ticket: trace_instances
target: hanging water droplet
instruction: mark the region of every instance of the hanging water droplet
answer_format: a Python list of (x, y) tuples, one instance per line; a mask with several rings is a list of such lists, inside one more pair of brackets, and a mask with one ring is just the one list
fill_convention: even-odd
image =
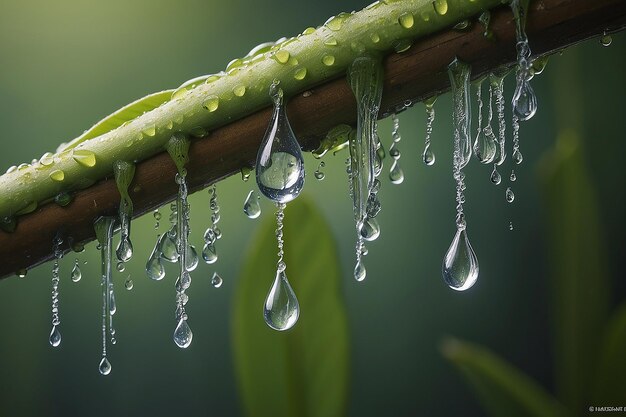
[(512, 170), (510, 176), (510, 181), (515, 182), (517, 178), (516, 179), (516, 175), (514, 171), (515, 170)]
[(376, 218), (370, 217), (368, 216), (363, 223), (362, 228), (361, 226), (360, 234), (365, 240), (370, 241), (374, 241), (379, 237), (380, 233), (380, 227)]
[(99, 372), (103, 375), (109, 375), (111, 371), (112, 367), (106, 356), (103, 356), (99, 364)]
[(111, 315), (114, 315), (116, 312), (116, 303), (115, 294), (112, 287), (111, 287), (109, 291), (109, 311)]
[(515, 197), (515, 196), (511, 188), (509, 186), (506, 190), (505, 194), (506, 200), (508, 203), (512, 203), (514, 201)]
[(477, 136), (474, 144), (474, 152), (477, 158), (480, 162), (484, 164), (488, 164), (493, 162), (496, 156), (497, 150), (497, 139), (490, 126), (486, 126)]
[(400, 184), (403, 182), (404, 178), (404, 174), (399, 164), (399, 161), (395, 160), (394, 160), (390, 169), (389, 175), (390, 181), (394, 184)]
[(120, 242), (116, 251), (116, 255), (119, 260), (123, 262), (129, 261), (132, 257), (133, 251), (133, 247), (131, 241), (127, 235), (122, 235)]
[(432, 166), (435, 162), (435, 155), (431, 149), (430, 150), (430, 145), (426, 146), (422, 155), (423, 162), (428, 166)]
[(210, 243), (209, 244), (205, 244), (203, 248), (202, 256), (204, 260), (207, 264), (212, 264), (216, 262), (218, 258), (218, 257), (214, 244)]
[(521, 153), (517, 148), (513, 153), (512, 158), (515, 164), (521, 164), (523, 160), (523, 157)]
[(299, 305), (295, 294), (287, 279), (285, 272), (284, 271), (277, 271), (273, 285), (269, 292), (264, 305), (264, 318), (267, 325), (273, 329), (280, 331), (288, 330), (297, 322), (299, 314)]
[(73, 268), (71, 272), (71, 280), (76, 283), (80, 281), (82, 277), (82, 273), (79, 266), (79, 260), (77, 259), (76, 258)]
[(612, 42), (612, 38), (610, 34), (607, 33), (607, 31), (604, 31), (602, 36), (600, 38), (600, 44), (605, 47), (606, 47), (610, 46)]
[(116, 266), (117, 271), (119, 272), (123, 272), (125, 269), (125, 264), (122, 262), (118, 262)]
[(497, 165), (494, 164), (494, 167), (490, 177), (491, 182), (496, 185), (500, 184), (501, 180), (501, 176), (497, 169)]
[(443, 264), (443, 274), (444, 280), (449, 287), (458, 291), (463, 291), (468, 289), (474, 285), (478, 277), (479, 271), (478, 261), (469, 240), (465, 229), (459, 228), (445, 256)]
[(256, 178), (259, 189), (266, 197), (275, 202), (286, 203), (297, 197), (302, 189), (305, 177), (304, 164), (300, 147), (289, 123), (283, 104), (283, 93), (277, 83), (273, 83), (270, 89), (270, 95), (274, 102), (274, 112), (258, 153), (256, 165)]
[(252, 168), (245, 166), (247, 167), (242, 167), (240, 170), (242, 181), (246, 182), (249, 180), (252, 170)]
[(321, 171), (321, 167), (322, 169), (325, 165), (325, 163), (324, 161), (320, 161), (320, 162), (317, 169), (314, 173), (315, 178), (320, 181), (324, 179), (325, 177), (325, 173)]
[(25, 269), (21, 269), (17, 271), (16, 274), (18, 278), (25, 278), (27, 276), (27, 272), (29, 272)]
[(525, 80), (518, 84), (513, 96), (513, 109), (516, 116), (522, 121), (526, 121), (533, 117), (537, 109), (537, 101), (536, 96), (528, 80)]
[(254, 190), (249, 192), (247, 197), (244, 203), (243, 210), (247, 217), (251, 219), (255, 219), (259, 217), (261, 213), (261, 209), (259, 201), (259, 197)]
[(356, 281), (360, 282), (364, 280), (366, 276), (366, 269), (361, 259), (359, 259), (354, 269), (354, 277)]
[(50, 345), (54, 347), (58, 347), (60, 345), (61, 341), (61, 334), (58, 329), (57, 326), (53, 326), (49, 336), (49, 341)]
[(185, 348), (189, 347), (192, 341), (193, 334), (187, 322), (186, 317), (182, 316), (179, 320), (178, 324), (175, 329), (173, 336), (173, 340), (179, 348)]
[(159, 249), (160, 255), (164, 260), (171, 262), (177, 262), (178, 258), (178, 254), (175, 239), (176, 234), (175, 230), (175, 226), (168, 232), (161, 236), (160, 241), (160, 245)]
[(199, 261), (197, 252), (194, 246), (192, 245), (188, 245), (186, 250), (187, 252), (185, 258), (185, 264), (187, 271), (191, 271), (195, 270), (197, 266)]
[(223, 280), (220, 275), (216, 272), (214, 272), (212, 277), (211, 280), (211, 285), (216, 288), (218, 288), (222, 286)]
[(130, 276), (126, 279), (125, 284), (125, 288), (129, 291), (133, 289), (134, 285), (133, 281), (130, 277)]
[(157, 238), (157, 241), (153, 250), (147, 262), (146, 266), (146, 270), (147, 276), (151, 279), (156, 280), (160, 280), (164, 278), (165, 274), (165, 270), (163, 265), (161, 261), (160, 242), (160, 238)]

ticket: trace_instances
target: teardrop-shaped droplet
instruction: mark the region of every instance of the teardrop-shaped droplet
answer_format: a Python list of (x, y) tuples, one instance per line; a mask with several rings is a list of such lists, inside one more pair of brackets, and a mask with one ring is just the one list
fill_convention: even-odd
[(430, 145), (429, 145), (425, 147), (422, 157), (423, 158), (423, 162), (428, 166), (432, 166), (435, 162), (435, 156), (434, 152), (430, 149)]
[(165, 274), (165, 270), (161, 261), (160, 244), (160, 239), (157, 239), (157, 242), (146, 265), (146, 270), (147, 276), (151, 279), (156, 280), (160, 280), (164, 278)]
[(195, 270), (197, 266), (199, 261), (197, 252), (194, 246), (192, 245), (188, 245), (187, 248), (185, 260), (185, 266), (187, 271), (191, 271)]
[(126, 279), (125, 284), (125, 288), (129, 291), (133, 289), (134, 285), (134, 283), (133, 281), (130, 277)]
[(223, 280), (220, 275), (216, 272), (215, 271), (211, 279), (211, 285), (216, 288), (218, 288), (222, 286)]
[(178, 258), (178, 254), (175, 239), (170, 236), (170, 232), (169, 232), (160, 237), (160, 245), (159, 249), (161, 257), (165, 260), (171, 262), (177, 262)]
[(49, 341), (50, 345), (54, 347), (58, 347), (60, 345), (61, 341), (61, 334), (58, 329), (57, 326), (53, 326), (51, 332), (50, 331)]
[(404, 178), (404, 174), (399, 164), (399, 161), (394, 159), (394, 160), (390, 169), (389, 175), (390, 181), (394, 184), (400, 184), (403, 182)]
[(124, 262), (118, 262), (116, 266), (117, 271), (119, 272), (123, 272), (125, 270), (125, 266)]
[(264, 318), (267, 325), (273, 329), (280, 331), (288, 330), (297, 322), (299, 315), (299, 304), (295, 294), (287, 279), (285, 272), (284, 271), (277, 271), (275, 280), (272, 287), (269, 292), (264, 305)]
[(500, 184), (501, 180), (501, 176), (497, 169), (495, 165), (494, 166), (494, 167), (490, 177), (491, 182), (496, 185)]
[(78, 264), (78, 260), (76, 260), (76, 261), (71, 272), (71, 280), (74, 282), (78, 282), (80, 281), (82, 277), (82, 273)]
[(247, 217), (251, 219), (255, 219), (259, 217), (261, 213), (261, 209), (258, 196), (254, 190), (250, 191), (244, 203), (243, 210)]
[(360, 233), (363, 238), (368, 241), (373, 241), (377, 239), (380, 234), (380, 227), (378, 221), (374, 218), (367, 216), (360, 230)]
[(192, 341), (193, 334), (187, 322), (184, 317), (181, 317), (176, 327), (173, 335), (173, 339), (177, 346), (181, 348), (185, 348), (189, 347)]
[(526, 121), (533, 117), (537, 109), (537, 101), (535, 93), (528, 80), (524, 80), (518, 84), (514, 93), (512, 104), (515, 115), (522, 121)]
[(116, 312), (116, 303), (115, 294), (112, 288), (109, 291), (109, 311), (111, 315), (114, 315)]
[(520, 149), (516, 149), (513, 153), (512, 158), (515, 164), (521, 164), (523, 160), (523, 156), (519, 150)]
[(511, 182), (515, 182), (517, 178), (515, 173), (514, 170), (512, 170), (510, 176), (510, 180)]
[(509, 186), (506, 190), (505, 195), (506, 200), (508, 203), (512, 203), (514, 201), (515, 197), (514, 193), (510, 187)]
[(257, 156), (256, 167), (256, 178), (259, 189), (270, 200), (281, 203), (286, 203), (297, 197), (303, 188), (305, 177), (304, 163), (300, 147), (292, 130), (287, 117), (283, 103), (282, 90), (272, 83), (271, 93), (275, 106), (274, 111)]
[(479, 271), (478, 261), (470, 243), (465, 229), (457, 229), (456, 234), (445, 256), (443, 263), (443, 274), (444, 280), (449, 287), (458, 291), (463, 291), (468, 289), (473, 286), (478, 277)]
[(133, 247), (131, 242), (128, 236), (123, 236), (117, 248), (116, 253), (117, 257), (120, 261), (125, 262), (129, 261), (132, 257), (133, 251)]
[(354, 277), (356, 281), (360, 282), (364, 280), (366, 276), (366, 269), (361, 259), (359, 259), (354, 269)]
[(497, 145), (496, 141), (497, 139), (494, 134), (492, 129), (490, 125), (484, 127), (481, 131), (477, 136), (474, 143), (474, 153), (479, 161), (484, 164), (488, 164), (493, 162), (495, 158), (497, 151)]
[(103, 375), (108, 375), (111, 371), (112, 367), (106, 356), (104, 356), (101, 360), (99, 364), (99, 372)]
[(202, 252), (202, 256), (204, 260), (207, 264), (212, 264), (216, 262), (218, 258), (218, 256), (214, 244), (210, 243), (206, 244), (205, 244)]

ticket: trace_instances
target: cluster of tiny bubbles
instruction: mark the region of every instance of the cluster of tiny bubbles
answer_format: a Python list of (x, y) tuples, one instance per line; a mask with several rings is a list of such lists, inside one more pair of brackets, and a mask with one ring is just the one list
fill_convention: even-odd
[(325, 163), (324, 161), (320, 161), (320, 162), (315, 172), (314, 171), (314, 176), (317, 180), (322, 181), (325, 177), (325, 173), (321, 169), (325, 167)]
[(393, 125), (392, 128), (392, 143), (389, 149), (389, 154), (393, 159), (392, 165), (391, 165), (389, 173), (389, 178), (392, 184), (401, 184), (404, 179), (404, 174), (400, 166), (399, 162), (401, 155), (400, 151), (398, 146), (401, 140), (401, 136), (399, 130), (399, 119), (396, 113), (393, 113), (391, 117)]
[(82, 277), (82, 273), (79, 264), (79, 260), (80, 259), (76, 258), (71, 272), (71, 280), (76, 283), (80, 281)]
[(244, 203), (243, 211), (247, 217), (251, 219), (255, 219), (259, 217), (261, 213), (260, 197), (256, 191), (252, 190), (248, 193)]

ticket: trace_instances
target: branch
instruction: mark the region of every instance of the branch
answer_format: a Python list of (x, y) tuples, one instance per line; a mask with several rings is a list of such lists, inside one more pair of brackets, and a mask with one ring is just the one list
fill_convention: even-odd
[[(381, 115), (386, 115), (401, 107), (406, 100), (417, 102), (448, 89), (447, 64), (456, 56), (472, 65), (472, 77), (476, 78), (500, 66), (513, 65), (515, 58), (515, 26), (508, 7), (502, 6), (492, 11), (491, 28), (497, 41), (487, 40), (482, 34), (483, 28), (476, 23), (468, 33), (448, 30), (420, 39), (405, 53), (388, 55), (385, 60), (385, 82)], [(68, 206), (62, 207), (52, 203), (45, 204), (32, 213), (21, 216), (16, 230), (12, 233), (0, 232), (0, 277), (51, 259), (52, 240), (58, 230), (76, 242), (86, 242), (94, 239), (93, 220), (100, 215), (116, 215), (120, 198), (114, 180), (107, 179), (79, 192)], [(539, 55), (554, 52), (607, 30), (620, 31), (626, 24), (626, 2), (619, 0), (539, 0), (532, 2), (528, 15), (527, 30), (533, 52)], [(270, 115), (270, 109), (266, 108), (211, 131), (209, 135), (193, 141), (191, 146), (188, 179), (190, 190), (195, 191), (252, 165)], [(356, 104), (346, 80), (342, 77), (310, 89), (293, 97), (287, 107), (292, 125), (304, 149), (313, 150), (329, 130), (339, 124), (354, 124), (356, 120)], [(161, 152), (137, 164), (136, 173), (130, 190), (136, 217), (175, 198), (177, 188), (174, 179), (176, 168), (167, 153)], [(247, 111), (266, 105), (266, 100), (247, 104)], [(286, 90), (295, 93), (299, 90), (297, 83), (287, 83)], [(468, 11), (464, 18), (476, 13), (477, 8)], [(456, 22), (448, 21), (447, 26)]]

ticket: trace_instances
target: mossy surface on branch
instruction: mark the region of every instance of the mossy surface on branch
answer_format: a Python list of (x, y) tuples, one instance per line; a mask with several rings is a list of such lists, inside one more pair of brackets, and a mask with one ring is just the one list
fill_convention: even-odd
[[(273, 80), (278, 79), (286, 95), (292, 95), (343, 75), (354, 58), (365, 53), (386, 53), (404, 49), (414, 40), (450, 26), (500, 4), (502, 0), (388, 0), (375, 3), (358, 12), (338, 14), (318, 28), (308, 28), (300, 35), (274, 43), (261, 44), (245, 57), (231, 61), (224, 72), (191, 80), (172, 93), (170, 100), (157, 107), (129, 120), (109, 117), (111, 131), (103, 127), (100, 136), (71, 142), (71, 146), (61, 147), (58, 153), (44, 155), (39, 162), (14, 168), (0, 177), (0, 218), (11, 217), (35, 210), (40, 203), (48, 201), (61, 192), (82, 189), (111, 174), (115, 160), (140, 161), (165, 150), (166, 144), (174, 132), (182, 132), (201, 137), (211, 130), (245, 116), (271, 104), (267, 92)], [(157, 92), (155, 99), (162, 100), (164, 96)], [(155, 102), (143, 102), (149, 106)]]

